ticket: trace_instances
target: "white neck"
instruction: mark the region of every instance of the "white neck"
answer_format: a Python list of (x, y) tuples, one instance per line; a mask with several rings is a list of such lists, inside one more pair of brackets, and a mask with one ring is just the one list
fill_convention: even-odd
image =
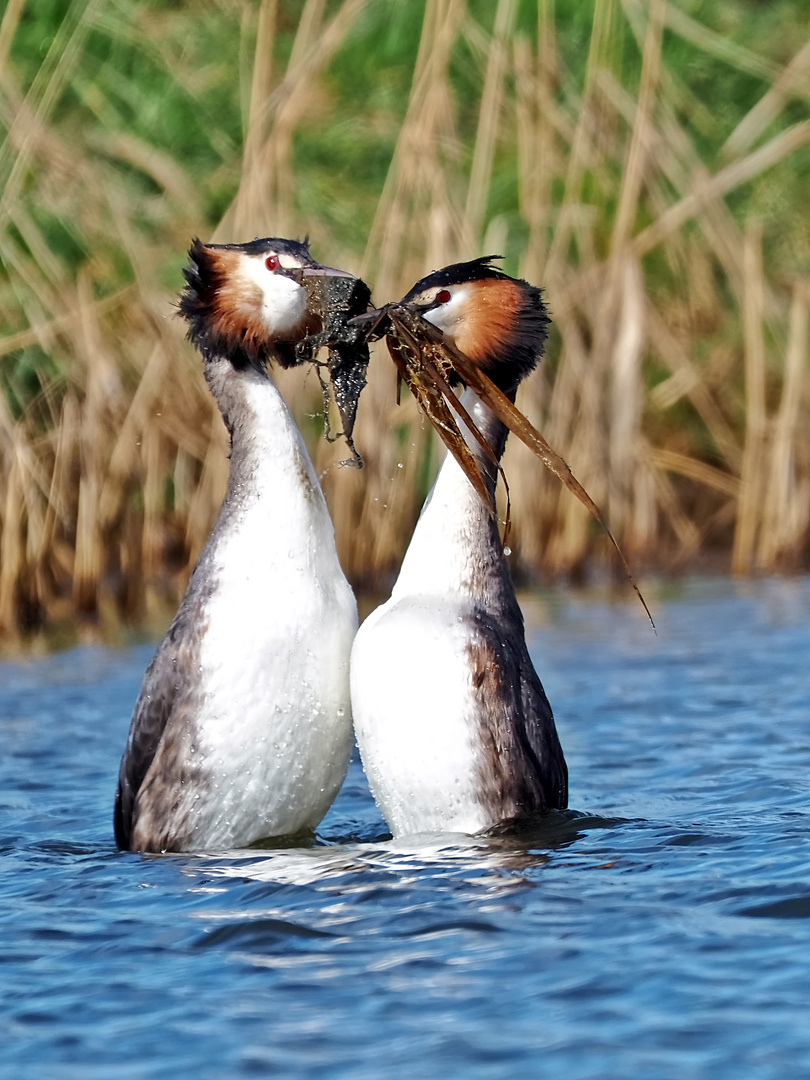
[[(448, 453), (423, 508), (392, 593), (392, 600), (406, 595), (433, 594), (439, 595), (462, 594), (474, 599), (481, 599), (483, 590), (493, 574), (505, 572), (500, 541), (496, 523), (454, 457)], [(489, 410), (469, 388), (460, 400), (479, 430), (491, 441), (491, 433), (497, 422)], [(465, 425), (458, 423), (480, 466), (484, 466), (482, 451)]]
[[(245, 533), (248, 519), (256, 523), (249, 530), (257, 546), (250, 557), (257, 560), (272, 558), (279, 554), (309, 565), (314, 574), (318, 567), (327, 572), (340, 574), (335, 551), (333, 526), (309, 456), (298, 429), (277, 388), (268, 377), (250, 370), (236, 374), (229, 372), (227, 390), (219, 383), (217, 398), (232, 436), (231, 467), (227, 491), (220, 515), (223, 533)], [(214, 541), (220, 531), (217, 526), (212, 537)]]

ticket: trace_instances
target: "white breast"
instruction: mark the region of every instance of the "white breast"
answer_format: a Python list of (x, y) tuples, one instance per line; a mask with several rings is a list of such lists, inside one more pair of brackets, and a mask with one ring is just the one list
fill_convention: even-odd
[(265, 381), (251, 388), (250, 403), (256, 412), (256, 444), (252, 470), (239, 493), (239, 508), (211, 538), (215, 589), (203, 608), (206, 629), (199, 661), (203, 703), (195, 726), (198, 733), (196, 752), (213, 789), (187, 792), (195, 804), (195, 846), (211, 848), (241, 846), (264, 836), (293, 833), (316, 825), (331, 804), (345, 775), (351, 748), (349, 657), (357, 623), (355, 599), (337, 561), (331, 521), (299, 433), (275, 388)]
[(490, 824), (477, 797), (477, 733), (471, 668), (467, 650), (467, 636), (459, 619), (461, 608), (429, 596), (389, 601), (369, 617), (358, 632), (352, 654), (352, 699), (356, 735), (372, 792), (393, 834), (442, 831), (474, 833)]
[[(494, 825), (481, 801), (480, 766), (484, 766), (478, 702), (474, 691), (468, 620), (477, 606), (486, 608), (486, 588), (493, 561), (502, 559), (499, 551), (491, 551), (485, 540), (489, 522), (488, 511), (455, 460), (448, 455), (422, 511), (390, 600), (374, 612), (359, 629), (352, 653), (352, 705), (357, 739), (370, 787), (387, 823), (395, 834), (443, 831), (472, 833)], [(482, 406), (469, 389), (462, 400), (473, 416)]]

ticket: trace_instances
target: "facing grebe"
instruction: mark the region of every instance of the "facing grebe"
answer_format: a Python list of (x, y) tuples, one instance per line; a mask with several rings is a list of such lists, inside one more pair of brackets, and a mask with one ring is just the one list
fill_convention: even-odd
[(202, 354), (205, 376), (231, 436), (231, 463), (227, 491), (218, 519), (196, 566), (180, 608), (146, 672), (120, 768), (114, 818), (116, 840), (121, 847), (139, 851), (180, 851), (242, 847), (267, 837), (293, 834), (314, 828), (333, 801), (345, 775), (352, 745), (348, 660), (357, 624), (355, 599), (338, 562), (331, 520), (308, 454), (295, 423), (266, 370), (265, 363), (296, 364), (295, 344), (320, 328), (308, 307), (306, 280), (310, 275), (344, 275), (314, 262), (305, 243), (268, 238), (241, 245), (192, 245), (180, 311), (189, 323), (188, 336)]
[[(360, 628), (352, 652), (351, 683), (355, 732), (372, 792), (393, 834), (442, 831), (473, 833), (507, 822), (529, 820), (545, 810), (567, 806), (567, 770), (551, 709), (526, 648), (523, 620), (502, 550), (496, 520), (453, 457), (448, 455), (420, 516), (390, 600), (372, 613)], [(538, 288), (511, 278), (481, 259), (444, 268), (419, 281), (398, 305), (431, 322), (513, 401), (520, 381), (538, 364), (544, 346), (549, 320)], [(508, 434), (505, 426), (468, 388), (460, 400), (499, 460)], [(496, 467), (465, 428), (465, 437), (478, 463), (494, 507)]]

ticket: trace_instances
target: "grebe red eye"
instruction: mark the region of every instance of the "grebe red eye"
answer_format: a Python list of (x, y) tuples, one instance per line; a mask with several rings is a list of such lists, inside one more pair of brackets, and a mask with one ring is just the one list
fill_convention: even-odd
[(270, 271), (275, 271), (279, 268), (280, 264), (280, 258), (276, 255), (269, 255), (265, 260), (265, 264), (266, 268)]
[(438, 292), (435, 298), (435, 302), (440, 304), (444, 304), (448, 302), (451, 298), (451, 294), (448, 290), (444, 289)]

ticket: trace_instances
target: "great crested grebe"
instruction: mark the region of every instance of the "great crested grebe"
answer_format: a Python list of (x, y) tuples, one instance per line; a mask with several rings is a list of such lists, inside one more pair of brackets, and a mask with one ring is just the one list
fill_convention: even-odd
[[(545, 810), (567, 806), (567, 769), (548, 700), (527, 651), (523, 624), (493, 511), (497, 466), (467, 430), (463, 432), (484, 479), (491, 505), (487, 507), (453, 456), (447, 457), (423, 509), (389, 601), (373, 612), (360, 628), (352, 652), (351, 683), (355, 732), (372, 792), (393, 834), (443, 831), (473, 833), (504, 823), (530, 820)], [(539, 289), (494, 269), (487, 258), (449, 266), (420, 280), (396, 307), (429, 321), (513, 401), (520, 382), (540, 361), (547, 333), (548, 318)], [(499, 461), (508, 429), (469, 388), (460, 400)]]
[(331, 519), (302, 437), (264, 365), (275, 361), (285, 366), (297, 363), (296, 343), (321, 328), (309, 307), (307, 285), (312, 276), (345, 275), (314, 262), (305, 243), (271, 238), (238, 245), (192, 245), (179, 310), (189, 324), (188, 336), (202, 354), (205, 376), (232, 439), (228, 488), (218, 519), (197, 563), (180, 608), (146, 672), (121, 763), (114, 813), (115, 835), (120, 848), (151, 852), (225, 849), (314, 828), (332, 802), (345, 776), (352, 744), (348, 659), (358, 622), (354, 597), (338, 562)]

